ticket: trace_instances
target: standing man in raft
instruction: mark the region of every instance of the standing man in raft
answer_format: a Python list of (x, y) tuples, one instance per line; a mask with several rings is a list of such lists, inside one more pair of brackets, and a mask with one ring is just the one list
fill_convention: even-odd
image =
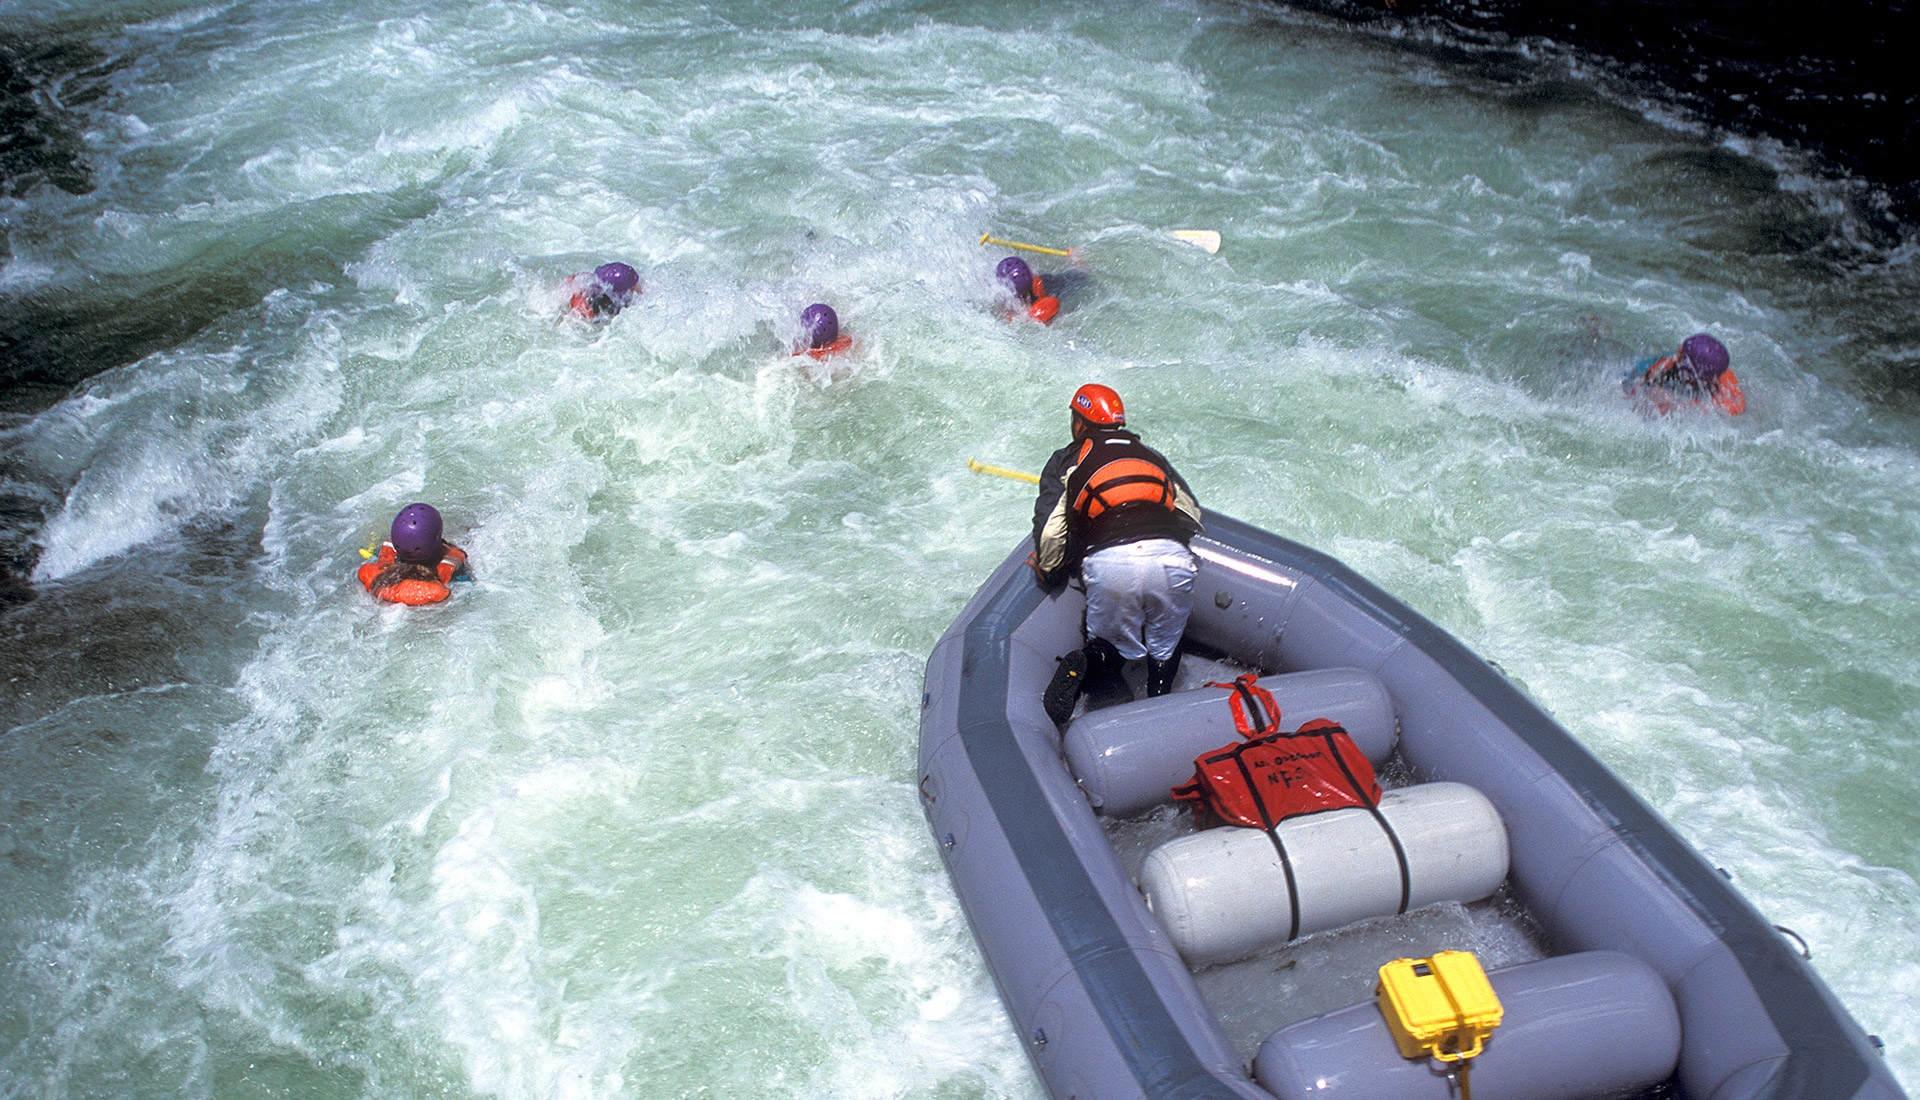
[(1197, 562), (1187, 543), (1202, 530), (1200, 505), (1189, 487), (1166, 459), (1125, 428), (1125, 413), (1119, 394), (1102, 384), (1083, 385), (1070, 400), (1072, 442), (1052, 454), (1041, 476), (1034, 514), (1035, 556), (1029, 561), (1043, 588), (1054, 589), (1077, 569), (1085, 582), (1087, 645), (1063, 657), (1042, 698), (1047, 715), (1059, 726), (1067, 723), (1086, 683), (1128, 660), (1146, 659), (1148, 697), (1170, 693), (1179, 663), (1179, 647), (1190, 612)]

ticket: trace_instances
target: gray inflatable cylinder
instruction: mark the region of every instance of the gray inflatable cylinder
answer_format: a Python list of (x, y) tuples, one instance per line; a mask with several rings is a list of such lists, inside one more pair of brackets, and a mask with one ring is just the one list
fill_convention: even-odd
[[(1351, 807), (1287, 819), (1275, 828), (1287, 855), (1287, 865), (1264, 830), (1241, 827), (1216, 827), (1172, 840), (1149, 852), (1137, 879), (1149, 905), (1185, 959), (1197, 966), (1243, 958), (1286, 942), (1293, 923), (1288, 867), (1302, 936), (1398, 912), (1403, 893), (1401, 864), (1392, 839), (1372, 812)], [(1475, 901), (1493, 894), (1507, 875), (1509, 842), (1498, 812), (1480, 792), (1460, 783), (1439, 782), (1385, 791), (1378, 810), (1397, 837), (1407, 861), (1408, 910), (1443, 901)]]
[[(1468, 1071), (1473, 1094), (1505, 1100), (1588, 1100), (1639, 1093), (1669, 1078), (1677, 1065), (1681, 1040), (1678, 1016), (1667, 986), (1647, 964), (1624, 954), (1602, 951), (1562, 956), (1495, 970), (1487, 976), (1502, 1006), (1504, 1018)], [(1374, 999), (1278, 1030), (1261, 1045), (1253, 1068), (1258, 1083), (1282, 1100), (1453, 1100), (1449, 1081), (1428, 1061), (1402, 1058)]]
[[(1098, 812), (1111, 817), (1129, 817), (1171, 800), (1170, 790), (1191, 780), (1196, 757), (1244, 739), (1235, 726), (1229, 689), (1183, 691), (1086, 713), (1067, 726), (1062, 745), (1074, 775)], [(1325, 718), (1337, 721), (1376, 767), (1390, 756), (1397, 740), (1397, 721), (1392, 699), (1377, 676), (1356, 668), (1331, 668), (1262, 677), (1256, 683), (1272, 694), (1280, 712), (1280, 729), (1291, 731), (1313, 719)]]

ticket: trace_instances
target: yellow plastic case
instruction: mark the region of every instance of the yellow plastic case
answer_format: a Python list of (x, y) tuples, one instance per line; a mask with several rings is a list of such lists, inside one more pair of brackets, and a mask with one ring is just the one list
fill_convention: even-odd
[(1450, 1063), (1474, 1057), (1482, 1051), (1487, 1038), (1501, 1022), (1503, 1011), (1475, 955), (1462, 951), (1445, 951), (1426, 959), (1399, 959), (1382, 966), (1379, 972), (1379, 1007), (1402, 1055), (1408, 1059), (1428, 1057)]

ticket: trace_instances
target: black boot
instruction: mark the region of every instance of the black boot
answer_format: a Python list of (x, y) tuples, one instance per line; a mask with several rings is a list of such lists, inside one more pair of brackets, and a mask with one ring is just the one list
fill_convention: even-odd
[(1166, 661), (1155, 660), (1149, 657), (1146, 682), (1147, 694), (1150, 698), (1170, 693), (1179, 668), (1181, 657), (1181, 649), (1177, 647)]
[(1087, 677), (1089, 684), (1097, 680), (1108, 671), (1118, 672), (1127, 661), (1115, 646), (1104, 639), (1096, 637), (1088, 641), (1085, 651), (1090, 659)]
[(1060, 657), (1058, 666), (1043, 695), (1043, 707), (1049, 718), (1058, 726), (1064, 726), (1071, 718), (1075, 707), (1086, 685), (1101, 675), (1108, 667), (1117, 667), (1122, 662), (1116, 648), (1101, 639), (1095, 638), (1084, 647)]
[(1043, 694), (1043, 707), (1049, 719), (1057, 726), (1064, 726), (1070, 719), (1085, 683), (1088, 661), (1085, 650), (1075, 650), (1059, 658), (1056, 670)]

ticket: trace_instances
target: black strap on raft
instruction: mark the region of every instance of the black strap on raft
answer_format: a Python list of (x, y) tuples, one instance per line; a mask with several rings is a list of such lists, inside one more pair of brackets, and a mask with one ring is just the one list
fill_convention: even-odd
[[(1348, 787), (1384, 832), (1395, 854), (1400, 880), (1400, 896), (1395, 915), (1406, 913), (1411, 899), (1410, 865), (1401, 839), (1334, 744), (1334, 734), (1348, 736), (1343, 727), (1333, 723), (1304, 734), (1322, 740), (1327, 756), (1339, 765)], [(1238, 733), (1248, 740), (1278, 732), (1281, 711), (1270, 691), (1258, 685), (1255, 672), (1238, 676), (1230, 683), (1211, 682), (1206, 686), (1225, 688), (1233, 692), (1229, 699)], [(1258, 813), (1262, 828), (1274, 846), (1287, 883), (1290, 917), (1288, 941), (1298, 937), (1300, 925), (1300, 906), (1297, 882), (1286, 847), (1277, 832), (1277, 825), (1244, 758), (1236, 752), (1233, 758)]]
[[(1339, 765), (1343, 776), (1358, 800), (1381, 828), (1393, 849), (1399, 871), (1400, 895), (1395, 915), (1407, 913), (1411, 897), (1410, 865), (1403, 845), (1395, 830), (1345, 761), (1334, 742), (1334, 734), (1346, 735), (1344, 727), (1329, 725), (1306, 734), (1322, 741), (1327, 755)], [(1297, 881), (1286, 846), (1277, 831), (1278, 822), (1274, 820), (1264, 797), (1242, 755), (1234, 752), (1234, 762), (1252, 796), (1251, 800), (1259, 815), (1261, 826), (1275, 848), (1287, 885), (1290, 916), (1287, 940), (1298, 938), (1300, 926), (1300, 902)]]
[(1283, 842), (1277, 833), (1277, 823), (1272, 818), (1265, 801), (1260, 795), (1256, 782), (1242, 755), (1235, 753), (1234, 761), (1252, 795), (1251, 800), (1259, 813), (1263, 830), (1269, 838), (1277, 854), (1286, 880), (1290, 913), (1290, 924), (1286, 939), (1290, 941), (1298, 936), (1300, 925), (1299, 891), (1291, 862)]
[(1361, 801), (1382, 829), (1392, 846), (1398, 864), (1401, 886), (1401, 895), (1396, 915), (1406, 913), (1410, 902), (1410, 866), (1403, 846), (1396, 832), (1373, 800), (1367, 799), (1357, 778), (1348, 767), (1345, 760), (1332, 743), (1332, 735), (1335, 731), (1346, 732), (1337, 725), (1319, 731), (1327, 743), (1328, 755), (1336, 761), (1353, 790), (1361, 795)]

